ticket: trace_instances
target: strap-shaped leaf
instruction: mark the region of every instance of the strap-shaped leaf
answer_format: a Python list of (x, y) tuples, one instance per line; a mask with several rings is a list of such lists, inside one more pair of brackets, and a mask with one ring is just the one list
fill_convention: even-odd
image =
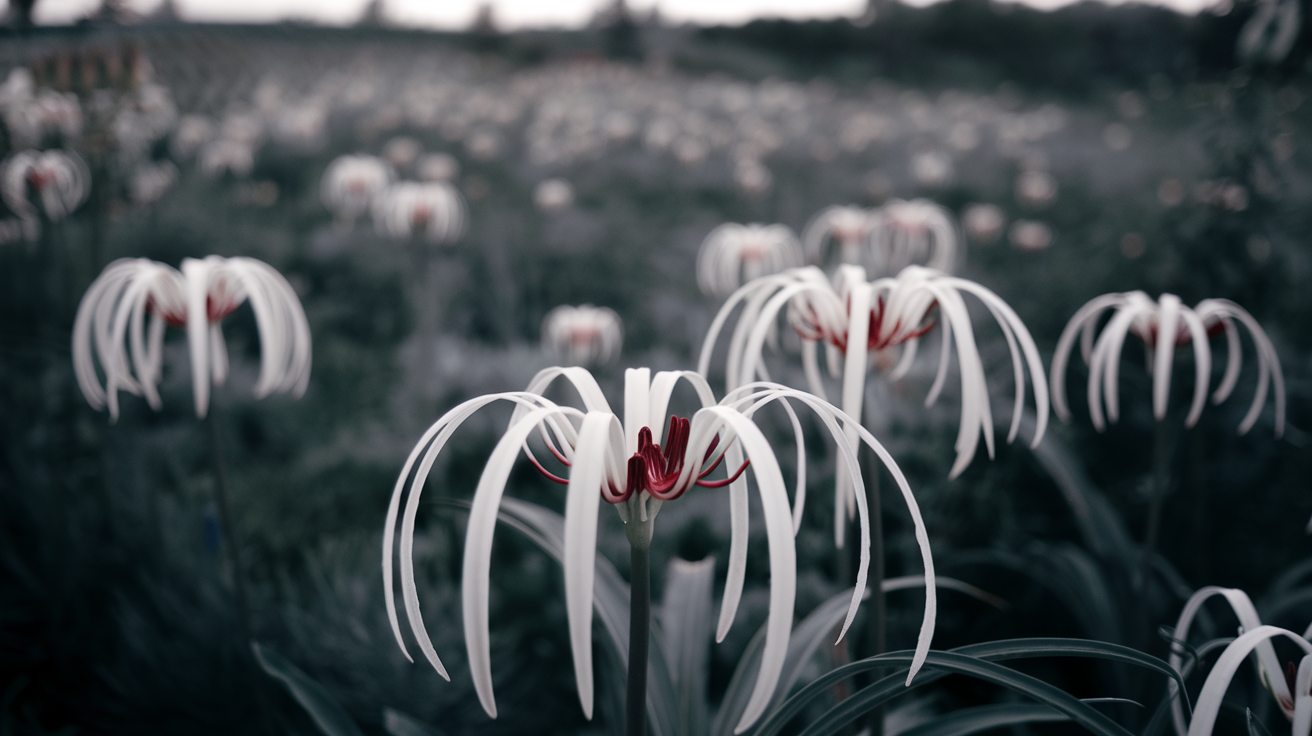
[(252, 641), (251, 647), (257, 661), (266, 673), (283, 684), (326, 736), (363, 736), (362, 732), (337, 700), (319, 683), (271, 648)]
[(987, 705), (960, 709), (902, 732), (901, 736), (966, 736), (991, 729), (1040, 722), (1069, 721), (1070, 717), (1044, 704), (1011, 704)]
[[(1182, 688), (1184, 679), (1165, 662), (1125, 646), (1088, 640), (1063, 638), (1026, 638), (967, 645), (942, 654), (970, 657), (989, 662), (1040, 657), (1081, 657), (1101, 659), (1135, 665), (1157, 672), (1172, 679)], [(907, 652), (901, 651), (864, 659), (836, 669), (810, 683), (787, 700), (758, 726), (755, 736), (770, 736), (777, 733), (813, 699), (840, 681), (866, 671), (894, 667), (909, 661)], [(869, 698), (881, 697), (877, 694), (884, 691), (889, 698), (906, 691), (902, 674), (896, 673), (879, 681), (862, 691)], [(947, 674), (946, 669), (919, 675), (909, 687), (919, 687), (936, 681)], [(883, 701), (876, 700), (864, 706), (868, 710)]]
[(673, 557), (668, 564), (660, 615), (661, 631), (677, 697), (678, 715), (676, 726), (678, 736), (706, 736), (710, 720), (706, 700), (710, 645), (714, 631), (712, 590), (715, 570), (715, 559), (708, 557), (696, 563)]
[(388, 707), (383, 707), (383, 722), (384, 730), (391, 736), (445, 736), (445, 732), (404, 713)]

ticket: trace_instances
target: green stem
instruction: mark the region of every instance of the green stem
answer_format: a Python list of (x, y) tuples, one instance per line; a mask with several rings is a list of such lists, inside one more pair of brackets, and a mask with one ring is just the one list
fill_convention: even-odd
[(1149, 508), (1139, 573), (1137, 581), (1139, 613), (1139, 636), (1144, 637), (1139, 648), (1144, 649), (1151, 640), (1151, 588), (1152, 564), (1158, 540), (1164, 501), (1170, 491), (1170, 473), (1174, 449), (1175, 425), (1167, 419), (1156, 422), (1152, 454), (1152, 475)]
[(630, 542), (631, 564), (630, 636), (626, 701), (626, 736), (644, 736), (646, 723), (646, 688), (651, 606), (650, 573), (650, 544), (652, 524), (650, 517), (646, 523), (633, 519), (626, 526), (626, 532)]
[(220, 519), (220, 525), (229, 564), (243, 637), (246, 642), (252, 640), (251, 620), (243, 573), (243, 567), (234, 529), (234, 522), (231, 509), (226, 460), (216, 414), (216, 407), (211, 404), (208, 415), (204, 421), (209, 430), (215, 481), (215, 490)]

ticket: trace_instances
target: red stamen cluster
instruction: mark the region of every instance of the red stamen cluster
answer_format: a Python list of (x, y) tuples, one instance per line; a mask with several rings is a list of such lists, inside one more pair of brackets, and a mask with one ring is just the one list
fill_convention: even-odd
[[(237, 303), (231, 299), (216, 300), (213, 295), (207, 296), (206, 305), (207, 319), (211, 322), (218, 322), (237, 308)], [(157, 302), (152, 298), (148, 298), (146, 305), (147, 313), (158, 314), (168, 325), (178, 328), (186, 327), (186, 317), (185, 312), (181, 313), (163, 310), (159, 307)]]
[[(643, 491), (662, 501), (674, 500), (682, 495), (694, 485), (712, 488), (724, 487), (740, 477), (751, 461), (746, 461), (727, 479), (712, 481), (701, 480), (717, 468), (723, 459), (723, 453), (719, 454), (711, 465), (697, 474), (692, 484), (678, 485), (678, 480), (683, 471), (690, 433), (690, 420), (672, 415), (667, 432), (667, 444), (664, 450), (655, 442), (649, 426), (641, 428), (638, 435), (638, 449), (628, 462), (625, 485), (623, 489), (616, 488), (611, 482), (601, 489), (603, 500), (615, 504), (628, 500), (633, 494)], [(541, 474), (556, 483), (568, 484), (568, 479), (557, 476), (548, 471), (530, 454), (530, 459)], [(701, 461), (704, 465), (712, 456), (719, 443), (718, 434), (711, 442)], [(547, 447), (560, 462), (568, 467), (571, 463), (548, 441)]]
[[(882, 295), (870, 312), (867, 342), (867, 351), (878, 351), (923, 336), (935, 326), (936, 320), (931, 318), (920, 326), (905, 334), (898, 334), (901, 327), (901, 320), (896, 321), (886, 335), (882, 333), (885, 315), (885, 307)], [(847, 332), (829, 332), (817, 324), (818, 320), (813, 315), (809, 318), (804, 316), (801, 325), (795, 325), (795, 329), (802, 338), (815, 341), (820, 340), (826, 341), (845, 353), (847, 349)], [(934, 301), (926, 311), (926, 315), (938, 305)]]
[[(1146, 344), (1152, 346), (1156, 346), (1159, 329), (1158, 322), (1154, 319), (1146, 329), (1131, 328), (1131, 332), (1137, 336)], [(1191, 334), (1186, 325), (1182, 323), (1177, 326), (1177, 332), (1174, 345), (1178, 347), (1188, 344), (1191, 340)], [(1221, 334), (1225, 328), (1223, 322), (1218, 320), (1209, 325), (1205, 325), (1206, 334), (1210, 338)]]

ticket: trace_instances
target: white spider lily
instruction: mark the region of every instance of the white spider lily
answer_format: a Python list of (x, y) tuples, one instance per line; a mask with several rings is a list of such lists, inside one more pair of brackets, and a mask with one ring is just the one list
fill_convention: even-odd
[(368, 211), (376, 196), (382, 193), (394, 180), (394, 171), (383, 159), (368, 155), (343, 155), (331, 162), (324, 172), (321, 182), (321, 197), (326, 207), (348, 223)]
[(910, 265), (919, 264), (945, 272), (951, 271), (957, 259), (958, 237), (950, 212), (926, 198), (909, 201), (895, 199), (888, 202), (880, 209), (870, 237), (870, 242), (875, 271), (881, 274), (895, 273)]
[[(1025, 396), (1025, 366), (1029, 371), (1038, 418), (1032, 448), (1041, 440), (1047, 423), (1048, 395), (1038, 351), (1026, 327), (1012, 309), (993, 292), (976, 283), (917, 266), (906, 267), (897, 277), (867, 281), (864, 269), (857, 266), (841, 266), (831, 283), (818, 268), (810, 267), (764, 277), (744, 286), (728, 299), (713, 322), (702, 346), (698, 372), (708, 375), (711, 356), (726, 321), (740, 303), (743, 307), (729, 343), (725, 381), (729, 391), (759, 379), (770, 380), (761, 359), (765, 341), (774, 333), (780, 312), (787, 306), (786, 319), (802, 339), (802, 361), (810, 392), (826, 398), (816, 353), (823, 342), (830, 376), (842, 379), (841, 406), (846, 415), (860, 418), (871, 358), (882, 351), (901, 345), (901, 356), (889, 376), (896, 381), (906, 374), (914, 359), (920, 338), (941, 321), (942, 344), (937, 374), (925, 402), (927, 407), (936, 401), (946, 381), (954, 340), (961, 375), (962, 413), (956, 445), (957, 457), (948, 478), (956, 478), (972, 460), (982, 434), (990, 457), (994, 454), (993, 424), (987, 384), (963, 294), (972, 294), (984, 304), (1000, 327), (1010, 350), (1014, 371), (1015, 399), (1008, 441), (1013, 441), (1018, 433)], [(835, 541), (842, 546), (843, 528), (842, 508), (853, 509), (852, 487), (840, 473), (835, 508)], [(936, 307), (940, 317), (930, 316)]]
[[(1227, 342), (1227, 364), (1220, 383), (1212, 394), (1212, 402), (1217, 405), (1230, 396), (1238, 380), (1242, 358), (1238, 322), (1246, 326), (1258, 353), (1259, 375), (1253, 402), (1238, 428), (1241, 435), (1253, 427), (1265, 403), (1268, 387), (1274, 383), (1275, 403), (1275, 436), (1282, 436), (1285, 412), (1285, 397), (1282, 371), (1274, 347), (1256, 320), (1242, 307), (1226, 299), (1205, 299), (1191, 310), (1174, 294), (1163, 294), (1157, 302), (1141, 291), (1101, 295), (1085, 304), (1070, 320), (1059, 339), (1052, 362), (1053, 408), (1063, 422), (1070, 418), (1064, 387), (1065, 370), (1078, 333), (1081, 353), (1090, 370), (1087, 392), (1092, 424), (1101, 432), (1109, 422), (1117, 421), (1119, 414), (1118, 378), (1121, 351), (1127, 334), (1133, 334), (1144, 341), (1153, 378), (1153, 414), (1161, 422), (1167, 413), (1173, 363), (1176, 347), (1191, 343), (1195, 362), (1194, 395), (1184, 424), (1193, 427), (1202, 413), (1211, 378), (1210, 335), (1223, 331)], [(1099, 334), (1094, 337), (1104, 311), (1115, 310)]]
[(608, 364), (619, 357), (623, 339), (622, 321), (616, 312), (609, 308), (585, 304), (580, 306), (562, 305), (551, 310), (544, 318), (541, 329), (542, 344), (548, 353), (569, 364), (583, 366)]
[(705, 295), (725, 298), (745, 282), (766, 275), (803, 265), (802, 249), (795, 236), (787, 226), (777, 224), (772, 225), (725, 223), (712, 230), (702, 243), (697, 262), (697, 277), (699, 286)]
[[(426, 658), (442, 676), (449, 678), (429, 638), (420, 613), (413, 566), (414, 529), (423, 486), (439, 453), (456, 429), (479, 409), (502, 400), (517, 405), (509, 426), (493, 450), (474, 493), (466, 539), (462, 578), (462, 605), (467, 651), (476, 690), (488, 715), (496, 717), (490, 669), (488, 598), (491, 547), (498, 507), (513, 465), (521, 450), (546, 476), (566, 485), (564, 570), (567, 608), (577, 689), (585, 716), (591, 719), (593, 703), (591, 624), (598, 516), (601, 499), (613, 505), (626, 525), (640, 525), (636, 532), (649, 534), (660, 506), (697, 486), (729, 487), (732, 536), (728, 575), (717, 627), (717, 641), (722, 640), (733, 622), (742, 591), (747, 558), (748, 488), (744, 472), (750, 465), (764, 512), (771, 570), (771, 589), (761, 669), (736, 733), (740, 733), (761, 717), (780, 675), (790, 635), (796, 580), (794, 539), (804, 502), (805, 460), (801, 426), (788, 401), (798, 401), (812, 409), (835, 440), (848, 473), (860, 484), (860, 469), (846, 436), (851, 432), (875, 451), (893, 476), (910, 511), (925, 570), (927, 603), (908, 683), (924, 662), (932, 636), (936, 609), (933, 564), (923, 520), (903, 474), (878, 441), (852, 419), (819, 398), (775, 384), (759, 383), (742, 387), (717, 404), (705, 379), (691, 371), (651, 373), (647, 368), (626, 370), (623, 418), (612, 411), (594, 378), (583, 368), (549, 368), (539, 372), (525, 391), (492, 394), (472, 399), (452, 409), (426, 431), (403, 466), (390, 501), (384, 533), (382, 563), (388, 614), (398, 644), (409, 659), (397, 616), (392, 581), (396, 521), (400, 515), (399, 562), (403, 602), (412, 633)], [(779, 401), (790, 416), (798, 444), (798, 480), (794, 506), (790, 510), (783, 476), (772, 448), (752, 419), (756, 410)], [(864, 592), (869, 553), (870, 533), (864, 494), (857, 496), (863, 546), (857, 581), (840, 639), (850, 625)], [(657, 435), (672, 394), (682, 380), (695, 390), (702, 407), (690, 420), (671, 416), (665, 436)], [(568, 469), (568, 479), (552, 476), (528, 449), (527, 439), (536, 433), (553, 456)], [(584, 409), (557, 405), (541, 395), (561, 376), (578, 391)], [(705, 480), (722, 461), (733, 474), (724, 480)], [(409, 490), (403, 515), (400, 506), (408, 482)]]
[[(1239, 620), (1241, 635), (1225, 647), (1205, 681), (1192, 716), (1187, 725), (1180, 699), (1174, 698), (1171, 706), (1177, 736), (1207, 736), (1211, 734), (1226, 691), (1235, 674), (1250, 654), (1255, 654), (1254, 663), (1259, 679), (1272, 694), (1282, 712), (1293, 723), (1292, 736), (1307, 736), (1312, 730), (1312, 641), (1312, 625), (1301, 635), (1279, 627), (1263, 625), (1251, 600), (1242, 590), (1208, 586), (1197, 590), (1186, 603), (1178, 619), (1173, 636), (1182, 644), (1187, 641), (1190, 625), (1205, 601), (1216, 596), (1224, 597)], [(1270, 639), (1284, 635), (1304, 652), (1296, 673), (1288, 673), (1280, 665)], [(1185, 665), (1182, 655), (1183, 645), (1172, 646), (1168, 664), (1187, 675), (1193, 664)], [(1170, 692), (1175, 693), (1176, 686), (1172, 683)]]
[[(309, 326), (298, 298), (287, 280), (269, 265), (251, 258), (210, 256), (202, 260), (183, 259), (180, 270), (146, 259), (121, 259), (111, 263), (91, 285), (80, 302), (73, 329), (72, 348), (75, 373), (84, 396), (96, 410), (108, 405), (112, 420), (118, 419), (118, 390), (143, 396), (154, 410), (162, 407), (157, 388), (161, 378), (165, 326), (186, 327), (190, 353), (196, 414), (201, 419), (207, 414), (210, 385), (222, 386), (228, 374), (228, 358), (220, 321), (247, 300), (254, 312), (261, 343), (261, 371), (253, 392), (258, 399), (277, 391), (290, 391), (299, 398), (308, 386), (311, 358)], [(103, 387), (96, 369), (96, 361), (104, 375)]]
[(454, 186), (447, 182), (433, 181), (429, 182), (401, 182), (393, 184), (375, 196), (372, 208), (373, 223), (379, 233), (395, 238), (409, 238), (421, 232), (430, 243), (453, 243), (463, 233), (466, 217), (464, 200)]
[(878, 222), (879, 215), (877, 210), (869, 210), (854, 206), (831, 206), (817, 214), (807, 226), (803, 236), (804, 251), (808, 261), (814, 264), (819, 264), (825, 261), (830, 242), (837, 242), (840, 248), (840, 258), (842, 263), (858, 264), (862, 262), (863, 252)]
[(37, 151), (29, 150), (12, 155), (4, 164), (0, 176), (0, 192), (6, 205), (16, 214), (25, 219), (35, 218), (39, 211), (29, 198), (29, 186), (38, 199), (42, 211), (49, 220), (58, 221), (70, 214), (85, 202), (90, 192), (91, 176), (86, 163), (75, 152), (60, 150)]

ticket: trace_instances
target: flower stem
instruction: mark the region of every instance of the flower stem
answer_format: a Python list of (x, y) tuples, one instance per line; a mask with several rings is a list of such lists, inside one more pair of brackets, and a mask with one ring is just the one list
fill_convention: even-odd
[(626, 736), (644, 736), (646, 719), (646, 689), (651, 603), (650, 576), (650, 558), (651, 520), (643, 523), (635, 519), (625, 526), (630, 545), (631, 569), (630, 634), (626, 702)]
[(1152, 475), (1148, 515), (1139, 572), (1136, 582), (1139, 605), (1139, 636), (1143, 637), (1140, 648), (1144, 650), (1151, 639), (1152, 592), (1150, 583), (1154, 557), (1158, 539), (1164, 500), (1170, 492), (1170, 473), (1175, 446), (1176, 432), (1175, 423), (1166, 420), (1156, 422), (1152, 454)]
[(251, 622), (241, 560), (240, 551), (237, 545), (231, 509), (226, 460), (216, 414), (216, 408), (212, 403), (205, 421), (210, 435), (216, 497), (220, 519), (220, 527), (231, 573), (241, 629), (244, 641), (252, 640)]

